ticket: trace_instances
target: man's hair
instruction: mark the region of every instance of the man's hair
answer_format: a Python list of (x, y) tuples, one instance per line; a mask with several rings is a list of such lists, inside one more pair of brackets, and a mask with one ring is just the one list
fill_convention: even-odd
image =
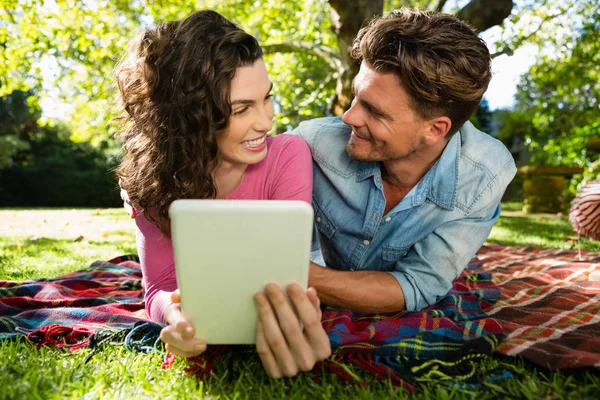
[(217, 162), (217, 135), (228, 125), (231, 113), (230, 86), (238, 68), (253, 65), (264, 54), (256, 39), (216, 12), (207, 10), (194, 13), (185, 19), (166, 23), (147, 30), (132, 42), (131, 48), (115, 70), (120, 102), (125, 112), (122, 118), (126, 123), (119, 135), (125, 152), (123, 160), (116, 170), (122, 186), (127, 192), (132, 203), (144, 209), (145, 216), (156, 224), (165, 234), (169, 235), (168, 208), (174, 200), (184, 198), (209, 198), (215, 196), (216, 190), (211, 174)]
[(457, 131), (475, 112), (488, 86), (491, 76), (491, 58), (485, 42), (477, 36), (473, 29), (466, 23), (451, 15), (435, 12), (427, 12), (414, 9), (403, 8), (392, 11), (385, 16), (373, 19), (369, 24), (361, 29), (354, 41), (351, 53), (352, 57), (383, 73), (393, 73), (398, 77), (403, 88), (408, 92), (412, 107), (419, 116), (426, 119), (442, 116), (450, 117), (452, 124), (448, 138)]

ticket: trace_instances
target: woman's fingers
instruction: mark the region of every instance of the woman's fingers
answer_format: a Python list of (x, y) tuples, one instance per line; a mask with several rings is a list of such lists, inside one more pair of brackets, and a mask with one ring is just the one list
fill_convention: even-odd
[[(331, 354), (331, 349), (329, 340), (321, 324), (321, 318), (320, 303), (314, 289), (305, 292), (298, 284), (289, 285), (287, 292), (293, 304), (290, 304), (284, 292), (275, 284), (268, 284), (265, 288), (265, 293), (258, 293), (254, 297), (258, 312), (259, 318), (257, 326), (257, 349), (266, 370), (271, 377), (293, 376), (300, 370), (306, 371), (312, 369), (317, 361), (323, 360)], [(304, 325), (304, 332), (299, 322), (298, 317)]]
[(167, 350), (175, 354), (185, 357), (190, 357), (198, 355), (202, 353), (206, 350), (206, 344), (203, 340), (192, 337), (183, 336), (174, 326), (169, 325), (162, 329), (160, 335), (161, 340), (166, 344)]
[(260, 318), (257, 322), (257, 337), (256, 344), (257, 352), (261, 360), (262, 364), (268, 375), (274, 378), (281, 378), (283, 375), (275, 357), (268, 344), (265, 337), (264, 332)]
[(298, 284), (290, 284), (287, 289), (289, 295), (296, 309), (301, 322), (304, 326), (304, 333), (316, 358), (316, 361), (320, 361), (328, 357), (331, 353), (331, 347), (329, 339), (325, 331), (322, 326), (321, 317), (320, 304), (310, 300), (310, 295), (303, 290)]
[(177, 304), (181, 302), (180, 291), (181, 290), (177, 289), (171, 293), (171, 301), (173, 304)]
[[(309, 343), (304, 335), (297, 316), (287, 298), (281, 289), (276, 284), (268, 284), (264, 290), (274, 310), (281, 330), (290, 350), (294, 357), (295, 361), (295, 368), (305, 371), (312, 369), (316, 360)], [(304, 296), (305, 301), (310, 303), (300, 285), (294, 285), (298, 291), (297, 295)]]
[(181, 310), (179, 303), (174, 303), (169, 306), (165, 314), (168, 325), (160, 331), (160, 338), (166, 345), (167, 350), (175, 354), (185, 357), (190, 357), (198, 355), (206, 350), (206, 343), (202, 340), (195, 337), (195, 330), (191, 322), (186, 319)]
[(262, 326), (263, 333), (267, 344), (270, 350), (273, 354), (281, 371), (284, 376), (293, 376), (298, 373), (298, 368), (284, 336), (278, 322), (269, 300), (264, 293), (257, 293), (254, 297), (258, 312), (259, 321)]

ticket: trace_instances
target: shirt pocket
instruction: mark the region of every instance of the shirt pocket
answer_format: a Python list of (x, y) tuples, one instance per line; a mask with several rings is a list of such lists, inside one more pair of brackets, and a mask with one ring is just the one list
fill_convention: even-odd
[(330, 240), (337, 230), (336, 226), (332, 219), (327, 216), (327, 215), (315, 200), (313, 198), (313, 207), (315, 214), (315, 223), (319, 232), (326, 236)]
[(382, 260), (386, 263), (393, 263), (407, 257), (410, 250), (412, 246), (408, 246), (392, 247), (382, 247)]

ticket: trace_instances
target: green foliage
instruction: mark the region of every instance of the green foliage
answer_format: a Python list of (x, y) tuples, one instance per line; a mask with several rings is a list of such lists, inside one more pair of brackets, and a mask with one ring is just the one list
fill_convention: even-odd
[[(0, 0), (0, 8), (5, 16), (0, 24), (0, 41), (4, 48), (0, 55), (0, 96), (17, 90), (35, 90), (41, 98), (47, 96), (46, 88), (56, 86), (59, 90), (61, 99), (75, 108), (71, 118), (74, 139), (81, 141), (95, 139), (97, 143), (109, 137), (112, 132), (107, 128), (114, 91), (112, 87), (112, 70), (128, 40), (141, 25), (141, 7), (139, 2), (113, 1), (66, 1), (46, 2), (42, 0), (16, 1)], [(52, 64), (57, 66), (57, 71), (48, 70)]]
[[(280, 132), (298, 124), (300, 120), (326, 115), (328, 101), (332, 96), (338, 71), (332, 63), (314, 54), (315, 47), (339, 55), (337, 39), (331, 28), (331, 10), (327, 0), (268, 2), (264, 0), (206, 0), (176, 2), (82, 1), (0, 0), (0, 97), (18, 90), (25, 92), (33, 90), (39, 98), (56, 96), (75, 110), (65, 120), (72, 128), (72, 140), (90, 142), (96, 146), (107, 142), (111, 148), (115, 147), (113, 136), (119, 126), (108, 122), (115, 116), (112, 70), (130, 40), (143, 28), (157, 23), (184, 17), (199, 9), (212, 8), (222, 13), (256, 36), (267, 50), (266, 60), (275, 88), (276, 110), (275, 131)], [(564, 118), (582, 129), (580, 141), (561, 141), (547, 133), (558, 117), (544, 112), (542, 99), (550, 88), (558, 82), (573, 97), (584, 98), (596, 90), (598, 79), (590, 65), (597, 65), (597, 35), (596, 23), (598, 8), (597, 0), (522, 0), (515, 3), (511, 16), (502, 24), (493, 53), (509, 53), (526, 43), (536, 43), (551, 55), (556, 48), (558, 54), (543, 61), (522, 84), (523, 92), (539, 93), (540, 107), (524, 110), (535, 117), (532, 132), (524, 136), (533, 146), (546, 147), (555, 155), (539, 162), (557, 164), (574, 158), (579, 165), (587, 161), (585, 156), (577, 158), (584, 136), (593, 134), (571, 114)], [(437, 0), (384, 0), (384, 11), (409, 5), (455, 13), (466, 2), (449, 2)], [(9, 152), (22, 146), (13, 135), (0, 135), (0, 163), (7, 162)], [(556, 64), (573, 58), (573, 62), (562, 69), (555, 69)], [(573, 28), (581, 39), (577, 48), (573, 44)], [(268, 51), (276, 45), (286, 45), (286, 50)], [(545, 103), (550, 110), (559, 103)], [(566, 135), (577, 136), (571, 129)], [(578, 70), (587, 72), (582, 74), (572, 72)]]
[[(333, 49), (338, 45), (330, 27), (329, 8), (326, 0), (300, 2), (291, 0), (273, 2), (242, 0), (183, 2), (178, 3), (109, 1), (91, 2), (58, 0), (55, 4), (46, 4), (41, 0), (31, 0), (26, 3), (7, 0), (0, 0), (0, 8), (8, 15), (0, 24), (0, 44), (6, 49), (0, 55), (0, 80), (0, 95), (14, 91), (35, 88), (42, 97), (50, 94), (42, 89), (54, 85), (60, 88), (59, 95), (64, 102), (75, 107), (68, 119), (73, 128), (73, 139), (77, 141), (90, 141), (95, 145), (111, 139), (119, 126), (108, 122), (116, 115), (112, 70), (130, 40), (143, 28), (161, 22), (182, 18), (199, 9), (212, 8), (220, 12), (257, 37), (261, 44), (304, 41)], [(271, 77), (275, 85), (275, 96), (280, 112), (275, 121), (276, 130), (282, 131), (309, 117), (323, 116), (327, 109), (326, 105), (334, 90), (333, 68), (319, 57), (301, 53), (269, 54), (265, 57)], [(58, 77), (52, 82), (50, 66), (54, 64), (59, 66)]]
[(12, 162), (12, 157), (16, 152), (28, 149), (28, 143), (20, 138), (23, 135), (38, 129), (37, 121), (40, 115), (39, 106), (36, 98), (29, 93), (18, 90), (8, 95), (0, 98), (0, 125), (0, 169), (7, 166)]
[(593, 19), (593, 15), (598, 9), (598, 0), (521, 0), (515, 2), (510, 15), (502, 24), (498, 33), (494, 35), (496, 40), (492, 50), (493, 55), (507, 54), (512, 55), (516, 49), (526, 44), (532, 44), (551, 52), (555, 49), (559, 49), (573, 41), (573, 30), (581, 29), (589, 20)]
[(537, 164), (556, 165), (571, 165), (584, 166), (591, 161), (585, 146), (588, 140), (600, 134), (600, 75), (597, 70), (600, 60), (600, 8), (596, 8), (593, 15), (576, 34), (575, 39), (564, 44), (555, 54), (542, 56), (527, 74), (523, 75), (517, 91), (517, 108), (521, 113), (529, 116), (531, 124), (525, 135), (532, 149), (536, 151), (532, 161)]
[(481, 102), (478, 108), (469, 121), (478, 129), (491, 135), (493, 129), (492, 124), (493, 117), (487, 99), (484, 98)]
[(110, 171), (117, 163), (116, 154), (106, 151), (106, 145), (97, 147), (85, 142), (81, 143), (73, 142), (70, 138), (70, 132), (65, 126), (40, 126), (36, 132), (31, 132), (23, 139), (27, 144), (26, 148), (13, 153), (11, 166), (0, 170), (0, 206), (118, 206), (120, 202), (115, 175)]

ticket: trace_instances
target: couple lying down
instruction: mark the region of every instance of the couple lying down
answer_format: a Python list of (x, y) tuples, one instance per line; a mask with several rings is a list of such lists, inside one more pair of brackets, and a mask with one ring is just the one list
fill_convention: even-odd
[[(283, 289), (271, 283), (254, 296), (258, 316), (256, 349), (268, 374), (273, 377), (292, 376), (331, 355), (331, 346), (320, 321), (320, 302), (361, 312), (415, 311), (434, 303), (448, 292), (453, 281), (484, 242), (500, 213), (500, 199), (516, 171), (512, 156), (501, 143), (476, 129), (468, 120), (477, 109), (491, 77), (489, 50), (468, 25), (447, 14), (401, 9), (375, 19), (359, 31), (350, 51), (361, 67), (353, 82), (354, 100), (342, 118), (322, 118), (304, 122), (290, 134), (269, 136), (274, 115), (271, 84), (257, 40), (214, 11), (199, 11), (182, 20), (170, 22), (148, 30), (133, 41), (130, 51), (114, 70), (126, 122), (120, 136), (126, 155), (117, 170), (124, 197), (137, 226), (137, 244), (142, 266), (147, 313), (152, 320), (168, 324), (160, 333), (168, 351), (184, 357), (199, 355), (207, 347), (180, 309), (168, 215), (169, 206), (176, 199), (205, 199), (302, 200), (312, 205), (315, 216), (308, 291), (295, 284)], [(294, 305), (287, 302), (284, 289)]]

